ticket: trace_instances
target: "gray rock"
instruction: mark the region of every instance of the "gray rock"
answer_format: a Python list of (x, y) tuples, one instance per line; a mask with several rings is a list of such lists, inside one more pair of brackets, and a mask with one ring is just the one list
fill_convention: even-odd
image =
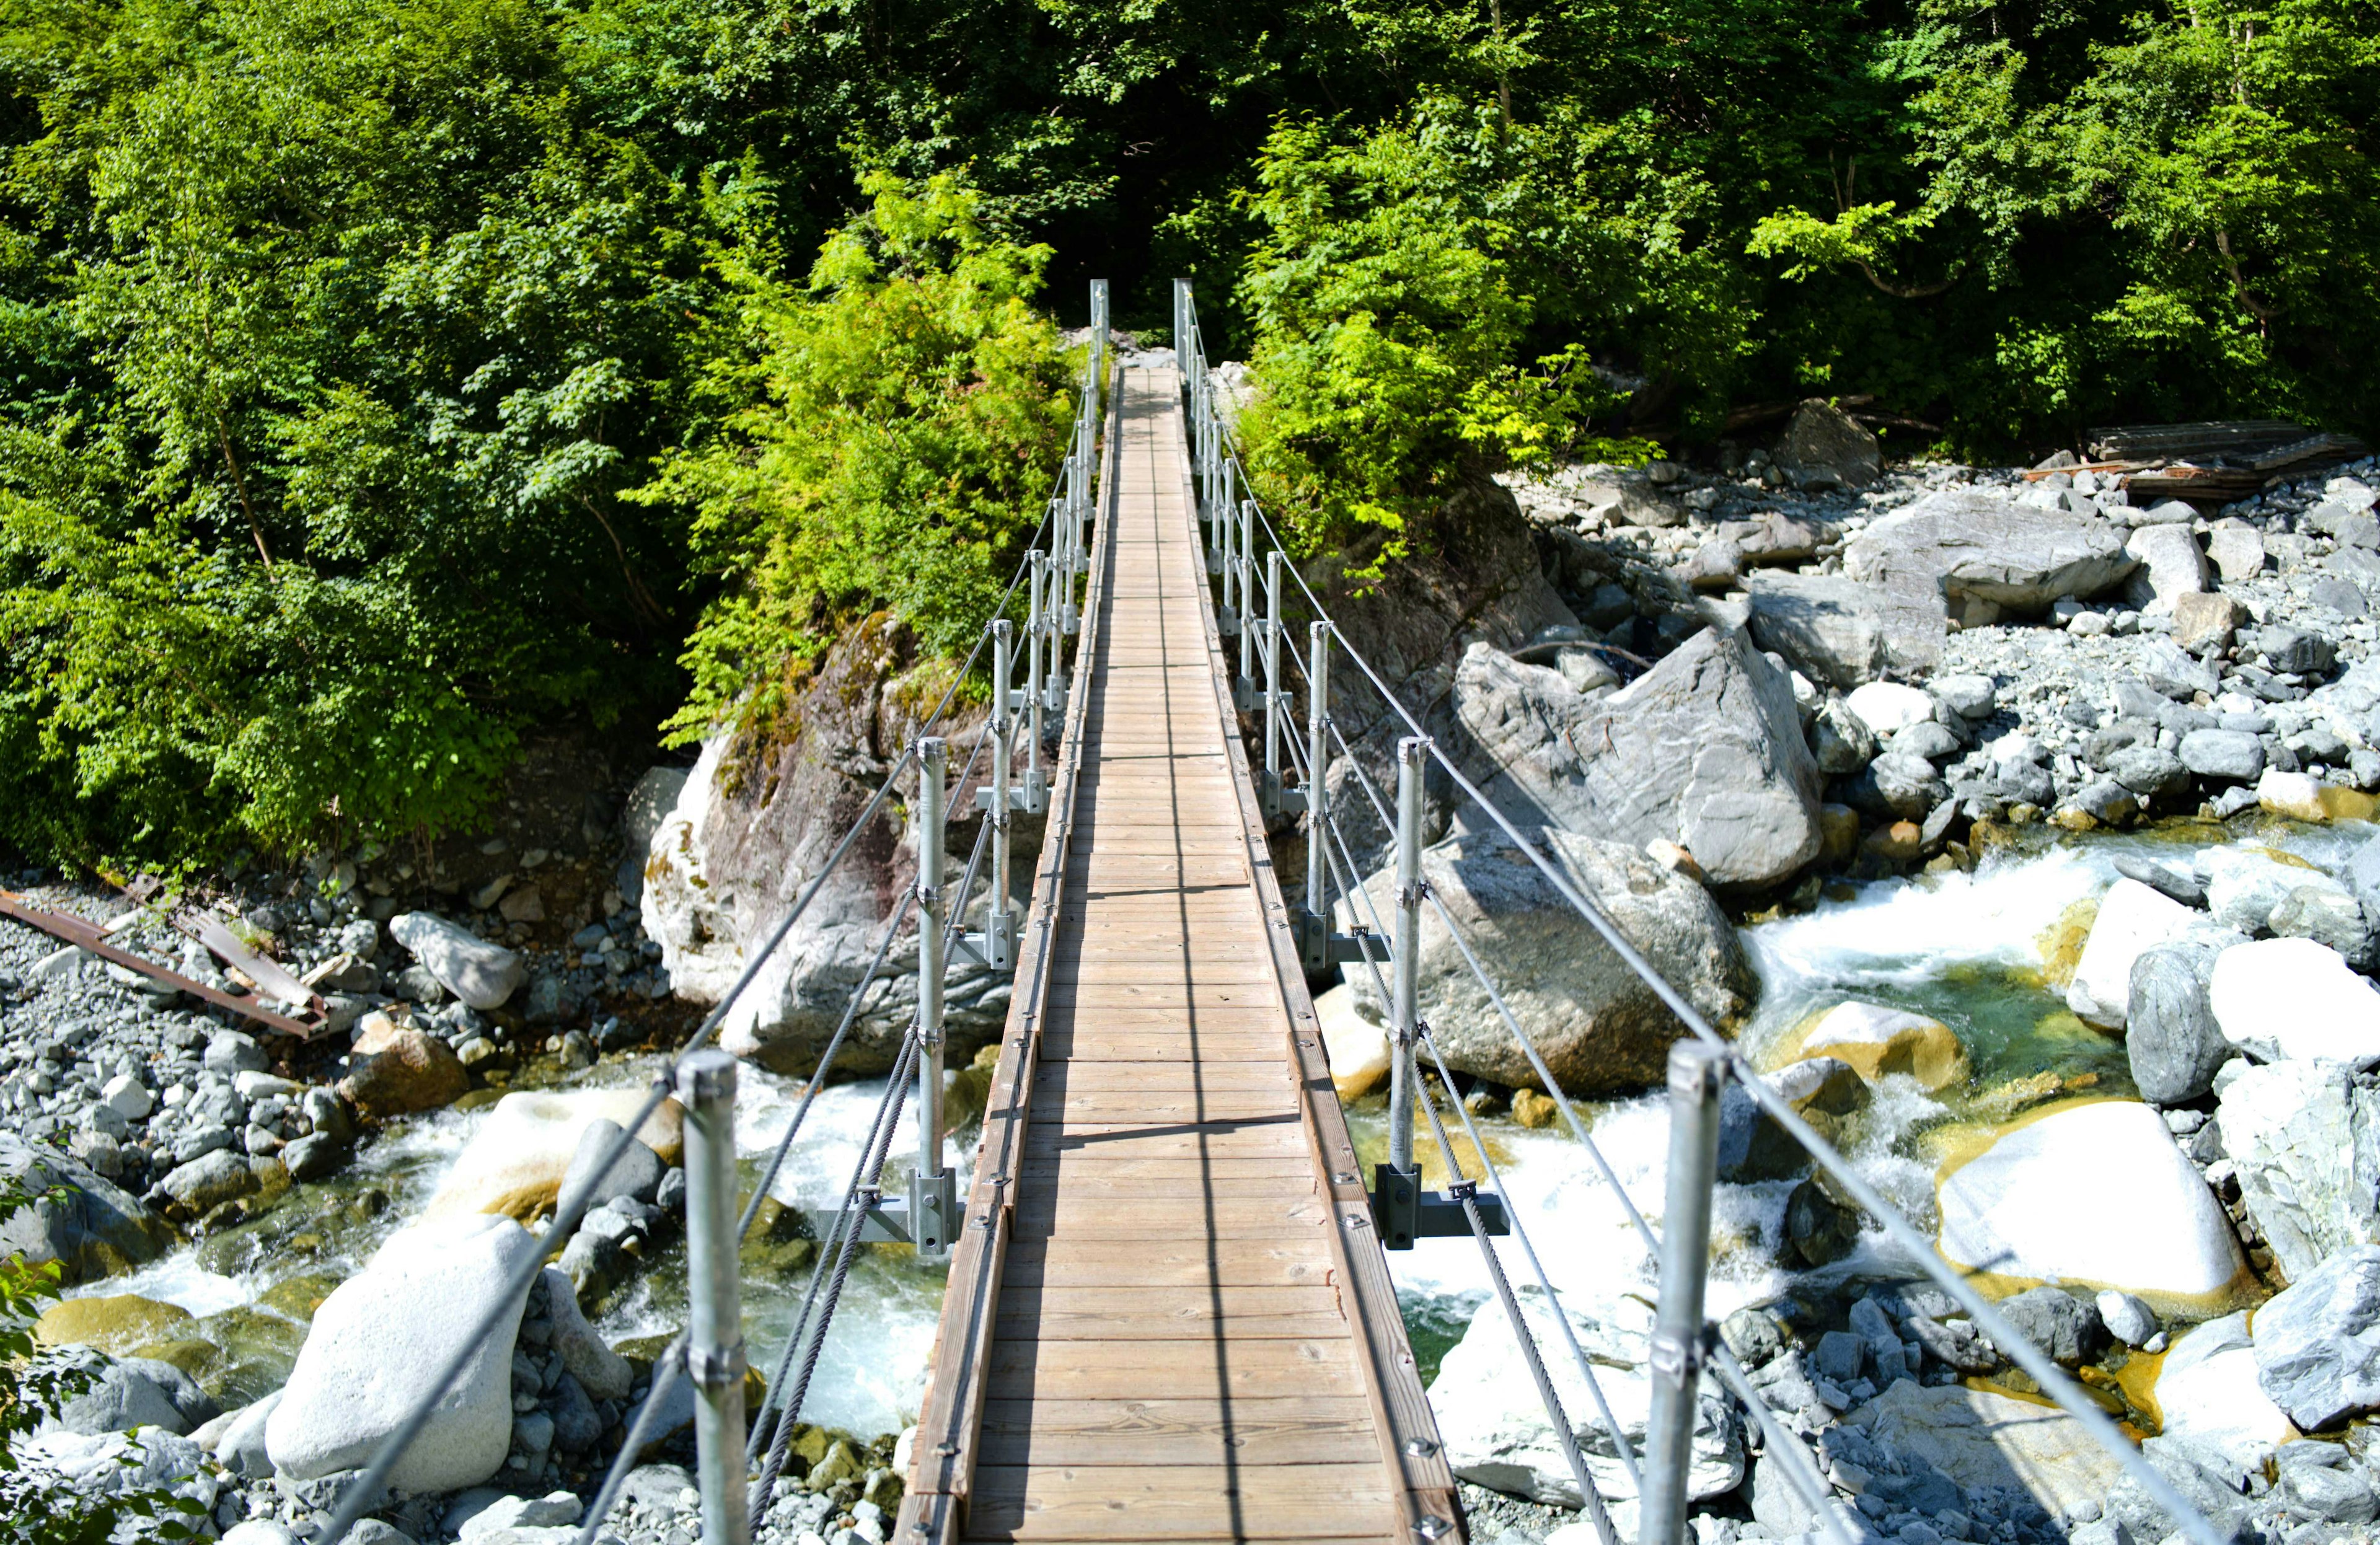
[(2186, 701), (2202, 692), (2212, 696), (2221, 690), (2220, 679), (2214, 669), (2166, 639), (2151, 639), (2141, 646), (2137, 658), (2141, 676), (2154, 688), (2170, 699)]
[(280, 1152), (280, 1157), (292, 1179), (302, 1182), (320, 1180), (336, 1172), (346, 1158), (346, 1145), (335, 1136), (326, 1133), (315, 1133), (288, 1143)]
[(257, 1518), (244, 1521), (223, 1534), (221, 1545), (298, 1545), (298, 1539), (288, 1527), (272, 1518)]
[(74, 1284), (108, 1276), (158, 1258), (175, 1240), (171, 1230), (139, 1200), (79, 1160), (48, 1147), (36, 1148), (9, 1132), (0, 1132), (0, 1178), (21, 1186), (34, 1199), (0, 1226), (0, 1259), (18, 1254), (28, 1267), (56, 1262), (62, 1283)]
[(1822, 1334), (1814, 1354), (1814, 1366), (1820, 1375), (1840, 1386), (1846, 1385), (1860, 1378), (1868, 1350), (1867, 1340), (1851, 1331), (1829, 1331)]
[(1931, 762), (1922, 758), (1888, 752), (1876, 758), (1860, 776), (1848, 785), (1845, 791), (1849, 802), (1876, 817), (1921, 820), (1946, 798), (1949, 790)]
[(1879, 747), (1875, 734), (1839, 695), (1818, 705), (1808, 730), (1809, 743), (1819, 772), (1831, 778), (1857, 774), (1877, 754)]
[(1744, 1308), (1732, 1312), (1721, 1322), (1720, 1335), (1730, 1350), (1749, 1369), (1760, 1368), (1787, 1348), (1791, 1335), (1773, 1312), (1763, 1308)]
[(2136, 881), (2185, 906), (2203, 908), (2206, 902), (2206, 887), (2192, 874), (2184, 874), (2161, 864), (2131, 855), (2124, 854), (2114, 857), (2113, 865), (2120, 875)]
[(64, 1430), (85, 1435), (126, 1431), (143, 1426), (157, 1425), (178, 1436), (185, 1435), (219, 1414), (219, 1406), (190, 1376), (171, 1364), (146, 1358), (104, 1359), (85, 1352), (78, 1359), (99, 1373), (89, 1388), (59, 1408), (55, 1420)]
[(688, 770), (682, 767), (654, 766), (641, 775), (625, 798), (621, 816), (622, 849), (640, 860), (649, 849), (654, 833), (674, 807), (688, 780)]
[(2218, 523), (2209, 533), (2208, 554), (2225, 580), (2235, 583), (2250, 579), (2262, 572), (2266, 555), (2262, 535), (2255, 528), (2237, 519), (2228, 519)]
[(1640, 845), (1658, 837), (1686, 847), (1714, 883), (1758, 885), (1785, 878), (1816, 855), (1822, 841), (1816, 820), (1820, 777), (1804, 741), (1790, 683), (1742, 636), (1705, 629), (1621, 691), (1584, 700), (1555, 671), (1524, 665), (1482, 643), (1470, 646), (1455, 674), (1455, 713), (1475, 739), (1488, 797), (1518, 820)]
[(2119, 783), (2143, 797), (2143, 801), (2178, 798), (2190, 788), (2190, 772), (2177, 755), (2151, 744), (2132, 747), (2115, 753), (2107, 762), (2107, 771)]
[(1997, 1307), (2011, 1326), (2032, 1344), (2065, 1367), (2073, 1367), (2095, 1356), (2107, 1344), (2107, 1332), (2095, 1308), (2059, 1287), (2043, 1285), (2003, 1300)]
[(2333, 576), (2316, 578), (2310, 589), (2309, 597), (2315, 604), (2327, 607), (2350, 619), (2369, 615), (2369, 603), (2361, 588), (2350, 580)]
[(2270, 912), (2266, 925), (2275, 936), (2312, 939), (2333, 949), (2359, 969), (2369, 969), (2374, 955), (2364, 912), (2356, 898), (2327, 883), (2293, 888)]
[(568, 1274), (550, 1265), (542, 1275), (548, 1296), (553, 1345), (569, 1375), (595, 1400), (625, 1400), (630, 1393), (634, 1370), (626, 1359), (612, 1350), (583, 1317)]
[(2380, 1190), (2380, 1091), (2358, 1087), (2341, 1065), (2305, 1061), (2286, 1061), (2265, 1065), (2243, 1064), (2222, 1080), (2215, 1123), (2222, 1150), (2235, 1164), (2243, 1203), (2285, 1275), (2301, 1281), (2331, 1255), (2380, 1240), (2374, 1197)]
[(1842, 575), (1805, 575), (1781, 570), (1762, 570), (1746, 580), (1750, 631), (1760, 648), (1779, 653), (1814, 682), (1847, 689), (1878, 679), (1927, 673), (1940, 663), (1947, 617), (1938, 591), (1905, 591), (1862, 584)]
[[(1427, 884), (1467, 937), (1495, 937), (1504, 1000), (1565, 1089), (1609, 1091), (1643, 1088), (1661, 1080), (1670, 1042), (1684, 1032), (1676, 1018), (1560, 895), (1526, 856), (1500, 832), (1452, 837), (1425, 850), (1421, 867)], [(1539, 843), (1571, 886), (1601, 906), (1613, 923), (1696, 1008), (1716, 1020), (1743, 1010), (1757, 990), (1748, 959), (1724, 915), (1700, 886), (1626, 845), (1548, 827)], [(1486, 997), (1433, 906), (1423, 909), (1418, 963), (1419, 1000), (1436, 1042), (1452, 1067), (1510, 1086), (1535, 1086), (1536, 1076), (1500, 1016)], [(1366, 887), (1386, 918), (1395, 885), (1392, 869), (1373, 876)], [(1349, 976), (1359, 1002), (1374, 1000), (1371, 975), (1357, 969)]]
[(2179, 749), (2180, 761), (2193, 774), (2226, 782), (2252, 783), (2261, 775), (2265, 765), (2264, 747), (2255, 735), (2226, 729), (2200, 729), (2183, 736)]
[(2336, 663), (2336, 647), (2329, 639), (2307, 630), (2281, 626), (2269, 626), (2252, 635), (2253, 644), (2277, 671), (2303, 674), (2327, 674)]
[(553, 1424), (553, 1445), (565, 1454), (582, 1454), (595, 1447), (601, 1435), (604, 1426), (590, 1399), (576, 1379), (565, 1373), (549, 1396), (550, 1411)]
[(2373, 915), (2380, 917), (2380, 837), (2374, 837), (2361, 845), (2340, 871), (2339, 877)]
[(1875, 484), (1882, 476), (1882, 453), (1875, 434), (1833, 403), (1815, 398), (1803, 401), (1795, 410), (1778, 446), (1777, 459), (1803, 487), (1841, 486), (1856, 490)]
[(2127, 580), (2125, 595), (2133, 605), (2145, 609), (2162, 602), (2168, 609), (2180, 595), (2202, 593), (2208, 589), (2207, 565), (2195, 535), (2187, 524), (2162, 524), (2135, 529), (2125, 542), (2125, 551), (2141, 565)]
[(2254, 1350), (2260, 1386), (2302, 1431), (2315, 1431), (2380, 1405), (2380, 1246), (2366, 1245), (2334, 1255), (2263, 1306), (2253, 1320)]
[(2097, 780), (2086, 785), (2076, 792), (2069, 803), (2102, 824), (2119, 825), (2139, 812), (2139, 800), (2131, 790), (2110, 778)]
[[(598, 1208), (615, 1198), (625, 1196), (650, 1203), (667, 1166), (658, 1154), (638, 1138), (628, 1137), (617, 1123), (600, 1117), (584, 1128), (565, 1176), (560, 1192), (563, 1198), (581, 1198), (587, 1210)], [(607, 1151), (624, 1137), (627, 1137), (625, 1150), (598, 1179), (594, 1172)]]
[(158, 1183), (157, 1190), (192, 1216), (201, 1215), (220, 1203), (250, 1194), (259, 1188), (259, 1182), (246, 1157), (225, 1147), (174, 1169)]
[(1989, 718), (1998, 707), (1997, 686), (1990, 676), (1973, 674), (1954, 674), (1936, 677), (1927, 685), (1934, 694), (1965, 719), (1981, 720)]
[(2004, 614), (2038, 614), (2061, 597), (2091, 598), (2124, 580), (2135, 566), (2116, 529), (2098, 517), (2014, 505), (1978, 493), (1955, 490), (1938, 492), (1872, 524), (1845, 544), (1843, 569), (1854, 578), (1910, 594), (1939, 593), (1961, 626), (1989, 624)]
[(444, 1526), (458, 1532), (458, 1539), (467, 1545), (495, 1530), (520, 1527), (556, 1527), (580, 1523), (585, 1505), (574, 1492), (560, 1490), (542, 1497), (497, 1496), (459, 1519), (451, 1508)]
[(1919, 757), (1936, 762), (1958, 755), (1963, 747), (1958, 736), (1941, 724), (1929, 721), (1904, 728), (1892, 737), (1891, 748), (1896, 754)]
[(2348, 1526), (2370, 1524), (2380, 1512), (2380, 1502), (2368, 1480), (2354, 1471), (2307, 1464), (2292, 1466), (2284, 1472), (2279, 1490), (2292, 1515), (2314, 1522)]
[(2111, 1335), (2128, 1346), (2142, 1346), (2158, 1332), (2159, 1325), (2154, 1310), (2139, 1296), (2110, 1288), (2098, 1294), (2095, 1301), (2100, 1319)]
[(258, 1480), (271, 1477), (273, 1468), (266, 1442), (266, 1425), (272, 1411), (281, 1398), (277, 1390), (231, 1416), (216, 1438), (212, 1450), (221, 1464), (234, 1472)]
[(270, 1067), (269, 1058), (256, 1040), (245, 1033), (222, 1029), (212, 1036), (202, 1056), (202, 1066), (228, 1079), (242, 1072), (262, 1072)]
[(2234, 1052), (2213, 1016), (2205, 989), (2219, 950), (2209, 943), (2176, 943), (2146, 950), (2134, 958), (2131, 972), (2125, 1043), (2131, 1074), (2143, 1100), (2168, 1106), (2201, 1097), (2211, 1089), (2215, 1074)]
[(500, 1007), (526, 979), (527, 964), (518, 953), (481, 939), (458, 925), (428, 912), (398, 914), (389, 924), (389, 932), (445, 988), (471, 1008), (483, 1011)]

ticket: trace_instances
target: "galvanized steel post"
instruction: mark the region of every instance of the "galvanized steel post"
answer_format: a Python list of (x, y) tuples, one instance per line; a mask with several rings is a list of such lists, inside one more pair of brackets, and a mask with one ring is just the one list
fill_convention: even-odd
[(993, 695), (990, 716), (991, 753), (989, 819), (994, 824), (990, 839), (990, 877), (984, 931), (988, 965), (995, 969), (1011, 969), (1014, 963), (1009, 906), (1011, 874), (1010, 767), (1013, 749), (1014, 725), (1011, 688), (1011, 622), (1002, 617), (992, 623)]
[(1422, 894), (1420, 857), (1423, 776), (1428, 741), (1415, 736), (1398, 742), (1396, 864), (1397, 891), (1391, 950), (1391, 1086), (1390, 1104), (1390, 1164), (1400, 1175), (1414, 1174), (1414, 1127), (1416, 1089), (1415, 1045), (1417, 1039), (1417, 950)]
[(1281, 734), (1281, 553), (1276, 548), (1267, 555), (1267, 615), (1263, 646), (1265, 696), (1264, 704), (1264, 765), (1269, 813), (1279, 809), (1282, 786)]
[(676, 1092), (684, 1110), (689, 1319), (686, 1364), (693, 1393), (703, 1545), (747, 1545), (749, 1538), (745, 1447), (745, 1347), (741, 1326), (735, 1133), (735, 1059), (714, 1048), (692, 1053), (678, 1067)]
[(1238, 547), (1242, 603), (1244, 615), (1239, 653), (1239, 687), (1243, 696), (1248, 689), (1253, 678), (1254, 629), (1257, 625), (1256, 617), (1254, 544), (1254, 500), (1245, 500), (1238, 505), (1240, 534)]
[(919, 742), (918, 930), (918, 1030), (920, 1040), (917, 1089), (919, 1151), (911, 1190), (910, 1229), (919, 1258), (936, 1259), (948, 1253), (953, 1175), (944, 1168), (943, 1036), (945, 965), (943, 933), (949, 905), (942, 893), (944, 880), (946, 742), (938, 736)]
[(1306, 762), (1306, 907), (1309, 930), (1306, 964), (1312, 968), (1327, 966), (1330, 923), (1325, 911), (1328, 858), (1325, 846), (1329, 805), (1324, 771), (1328, 764), (1327, 742), (1330, 724), (1328, 700), (1329, 623), (1318, 620), (1309, 625), (1308, 703), (1308, 751)]
[(1220, 541), (1222, 590), (1221, 597), (1222, 611), (1221, 625), (1227, 633), (1240, 625), (1240, 612), (1245, 608), (1238, 604), (1236, 589), (1239, 566), (1236, 553), (1237, 524), (1227, 512), (1218, 506), (1214, 524)]
[(1028, 615), (1026, 633), (1028, 661), (1026, 681), (1027, 726), (1026, 783), (1028, 807), (1038, 812), (1040, 808), (1041, 787), (1040, 760), (1044, 729), (1045, 618), (1043, 602), (1046, 566), (1044, 554), (1037, 548), (1028, 554)]
[(1705, 1341), (1705, 1292), (1719, 1125), (1721, 1064), (1720, 1055), (1697, 1041), (1682, 1039), (1670, 1046), (1668, 1072), (1670, 1125), (1657, 1320), (1650, 1349), (1652, 1401), (1645, 1454), (1640, 1545), (1679, 1545), (1685, 1536), (1687, 1488)]

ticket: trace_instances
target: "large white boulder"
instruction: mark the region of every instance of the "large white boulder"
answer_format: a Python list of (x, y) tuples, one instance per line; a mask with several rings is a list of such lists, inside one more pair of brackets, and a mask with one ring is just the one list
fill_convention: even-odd
[(483, 939), (457, 924), (428, 912), (398, 914), (389, 924), (389, 932), (443, 986), (473, 1009), (492, 1010), (505, 1003), (527, 978), (527, 964), (518, 953)]
[[(464, 1147), (424, 1210), (431, 1217), (498, 1212), (527, 1223), (552, 1210), (585, 1130), (599, 1119), (623, 1125), (635, 1118), (648, 1094), (633, 1089), (517, 1092), (504, 1095)], [(666, 1100), (636, 1136), (667, 1162), (674, 1162), (682, 1150), (682, 1109), (674, 1100)]]
[(2342, 1064), (2360, 1072), (2380, 1062), (2380, 993), (2328, 946), (2302, 938), (2276, 938), (2240, 944), (2224, 952), (2216, 961), (2208, 986), (2209, 1006), (2226, 1040), (2263, 1061), (2302, 1060)]
[(2244, 1269), (2229, 1223), (2154, 1108), (2137, 1102), (2104, 1101), (2064, 1106), (2010, 1127), (1981, 1153), (1944, 1174), (1939, 1183), (1940, 1249), (1954, 1265), (2007, 1276), (2128, 1290), (2152, 1296), (2195, 1297), (2222, 1292)]
[(2296, 889), (2310, 886), (2346, 894), (2347, 887), (2320, 871), (2260, 846), (2235, 846), (2208, 849), (2198, 858), (2206, 874), (2207, 909), (2218, 924), (2252, 935), (2265, 930), (2275, 908)]
[(2260, 1387), (2246, 1310), (2203, 1323), (2175, 1343), (2160, 1366), (2154, 1389), (2165, 1436), (2180, 1439), (2194, 1447), (2211, 1448), (2244, 1471), (2261, 1469), (2274, 1448), (2298, 1435), (2287, 1416)]
[(2294, 1060), (2264, 1065), (2232, 1064), (2219, 1080), (2216, 1120), (2224, 1151), (2235, 1164), (2243, 1201), (2285, 1276), (2297, 1282), (2338, 1251), (2380, 1241), (2380, 1225), (2369, 1180), (2358, 1178), (2356, 1152), (2380, 1150), (2380, 1091), (2359, 1088), (2340, 1064)]
[(2189, 938), (2216, 938), (2228, 941), (2238, 937), (2213, 927), (2205, 916), (2137, 881), (2121, 877), (2104, 894), (2066, 996), (2070, 1008), (2081, 1018), (2104, 1028), (2119, 1028), (2126, 1023), (2133, 962), (2146, 949)]
[[(503, 1466), (514, 1426), (510, 1359), (527, 1292), (508, 1292), (512, 1277), (535, 1256), (534, 1237), (510, 1219), (483, 1214), (428, 1220), (392, 1235), (358, 1274), (337, 1287), (318, 1308), (285, 1388), (266, 1423), (267, 1448), (276, 1471), (300, 1481), (361, 1466), (426, 1396), (455, 1354), (470, 1346), (462, 1372), (387, 1480), (403, 1492), (447, 1492), (485, 1482)], [(501, 1309), (492, 1336), (466, 1342), (491, 1309)]]
[[(1462, 1342), (1447, 1353), (1427, 1393), (1456, 1476), (1485, 1487), (1554, 1505), (1580, 1508), (1584, 1502), (1543, 1408), (1509, 1320), (1492, 1298), (1476, 1312)], [(1596, 1363), (1624, 1362), (1628, 1367), (1597, 1366), (1595, 1376), (1633, 1452), (1641, 1453), (1650, 1409), (1651, 1379), (1642, 1365), (1651, 1328), (1651, 1310), (1634, 1300), (1615, 1299), (1602, 1308), (1612, 1322), (1564, 1305), (1582, 1348)], [(1597, 1492), (1608, 1499), (1633, 1498), (1635, 1493), (1554, 1319), (1555, 1309), (1536, 1289), (1524, 1288), (1520, 1294), (1524, 1317), (1537, 1341), (1547, 1371), (1573, 1428)], [(1688, 1491), (1697, 1499), (1734, 1490), (1744, 1478), (1745, 1458), (1738, 1419), (1714, 1391), (1703, 1393), (1694, 1437)]]

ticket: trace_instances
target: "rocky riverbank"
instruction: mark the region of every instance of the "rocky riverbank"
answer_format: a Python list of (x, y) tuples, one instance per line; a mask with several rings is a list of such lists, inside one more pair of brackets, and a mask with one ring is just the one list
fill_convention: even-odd
[[(1463, 537), (1340, 602), (1343, 626), (1456, 757), (1852, 1162), (2102, 1401), (2211, 1516), (2290, 1545), (2350, 1536), (2380, 1515), (2363, 1417), (2380, 1399), (2363, 1349), (2380, 1331), (2378, 851), (2367, 846), (2380, 762), (2380, 677), (2365, 589), (2380, 573), (2370, 464), (2331, 468), (2225, 509), (2133, 505), (2090, 469), (1888, 468), (1845, 420), (1810, 408), (1774, 449), (1695, 468), (1573, 468), (1457, 502)], [(195, 900), (328, 997), (341, 1032), (308, 1048), (258, 1034), (12, 926), (0, 932), (0, 1170), (76, 1189), (18, 1221), (6, 1244), (60, 1263), (73, 1294), (42, 1333), (104, 1371), (35, 1444), (60, 1478), (131, 1475), (180, 1490), (251, 1545), (305, 1533), (439, 1344), (492, 1286), (672, 1042), (747, 960), (889, 767), (940, 681), (894, 629), (868, 627), (830, 651), (779, 745), (714, 741), (692, 768), (622, 769), (593, 799), (559, 772), (500, 834), (421, 856), (365, 850), (223, 878)], [(1816, 1442), (1831, 1485), (1882, 1537), (1942, 1541), (2163, 1540), (2168, 1526), (1781, 1133), (1730, 1100), (1711, 1295), (1728, 1338), (1782, 1420)], [(563, 1545), (680, 1306), (674, 1124), (665, 1112), (471, 1378), (382, 1524), (413, 1540)], [(1585, 1115), (1639, 1210), (1658, 1216), (1664, 1113), (1647, 1087), (1675, 1027), (1502, 835), (1432, 781), (1425, 870)], [(1429, 1021), (1560, 1297), (1523, 1290), (1541, 1340), (1566, 1316), (1633, 1444), (1645, 1420), (1651, 1263), (1431, 913), (1421, 961)], [(1511, 1545), (1577, 1528), (1573, 1487), (1474, 1259), (1437, 1240), (1393, 1262), (1452, 1460)], [(885, 1536), (938, 1288), (932, 1272), (871, 1258), (846, 1309), (853, 1353), (820, 1374), (829, 1428), (808, 1429), (764, 1537), (845, 1545)], [(766, 1149), (898, 894), (916, 870), (899, 809), (879, 820), (728, 1033), (755, 1065), (746, 1152)], [(873, 1099), (866, 1083), (832, 1090), (746, 1261), (755, 1345), (773, 1344), (811, 1251), (797, 1215), (836, 1186)], [(1753, 1421), (1706, 1389), (1693, 1474), (1699, 1545), (1808, 1531)], [(1356, 772), (1386, 787), (1397, 722), (1352, 677), (1336, 707), (1354, 749), (1327, 772), (1375, 904), (1385, 906), (1384, 839)], [(1321, 998), (1334, 1071), (1362, 1144), (1385, 1148), (1378, 1007), (1357, 972)], [(146, 911), (45, 876), (16, 876), (40, 902), (121, 926), (117, 941), (213, 983), (242, 984)], [(682, 1430), (651, 1454), (606, 1527), (630, 1541), (692, 1538)], [(908, 1006), (902, 975), (860, 1015), (847, 1074), (880, 1074)], [(1550, 1369), (1623, 1520), (1633, 1490), (1572, 1367)], [(978, 972), (953, 988), (960, 1053), (999, 1024), (1006, 984)], [(1304, 843), (1284, 822), (1276, 857), (1293, 886)]]

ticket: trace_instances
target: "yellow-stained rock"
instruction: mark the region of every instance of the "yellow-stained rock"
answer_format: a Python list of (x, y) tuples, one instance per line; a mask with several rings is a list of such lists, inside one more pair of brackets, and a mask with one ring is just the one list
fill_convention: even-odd
[[(641, 1089), (517, 1092), (504, 1095), (464, 1149), (425, 1210), (425, 1217), (464, 1213), (502, 1213), (525, 1223), (551, 1210), (583, 1131), (598, 1118), (623, 1124), (635, 1117), (646, 1096)], [(682, 1108), (673, 1100), (664, 1101), (636, 1135), (668, 1162), (676, 1163), (682, 1150)]]
[(1955, 1034), (1943, 1023), (1914, 1013), (1851, 1001), (1827, 1011), (1803, 1032), (1790, 1062), (1823, 1055), (1840, 1059), (1869, 1082), (1888, 1074), (1910, 1074), (1929, 1092), (1939, 1090), (1966, 1077), (1967, 1057)]
[(1855, 855), (1859, 845), (1859, 818), (1856, 810), (1848, 806), (1829, 803), (1821, 805), (1817, 813), (1822, 844), (1819, 858), (1822, 863), (1845, 863)]
[(1364, 1017), (1357, 1009), (1354, 989), (1343, 984), (1315, 998), (1317, 1018), (1336, 1091), (1342, 1101), (1359, 1097), (1387, 1077), (1391, 1063), (1386, 1029)]
[(1512, 1113), (1514, 1120), (1525, 1128), (1539, 1129), (1554, 1126), (1560, 1119), (1559, 1104), (1548, 1095), (1526, 1088), (1514, 1090), (1512, 1105)]
[(33, 1328), (34, 1340), (46, 1345), (86, 1345), (116, 1355), (128, 1355), (135, 1345), (178, 1338), (196, 1323), (193, 1316), (177, 1306), (131, 1294), (67, 1299), (56, 1302), (40, 1317)]

